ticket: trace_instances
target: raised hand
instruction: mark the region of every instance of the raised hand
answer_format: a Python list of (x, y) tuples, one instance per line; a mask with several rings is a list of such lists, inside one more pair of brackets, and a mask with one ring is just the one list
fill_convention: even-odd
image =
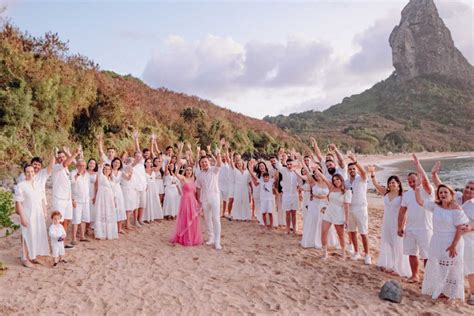
[(355, 154), (351, 152), (351, 153), (348, 154), (348, 158), (353, 162), (356, 162), (357, 160)]
[(328, 150), (331, 152), (335, 152), (337, 149), (336, 145), (332, 143), (333, 144), (329, 144), (328, 146)]
[(184, 143), (183, 142), (179, 142), (178, 145), (178, 150), (181, 151), (182, 151), (183, 147), (184, 147)]
[(187, 150), (192, 151), (192, 147), (190, 143), (186, 143), (186, 146)]
[(220, 140), (220, 144), (223, 148), (226, 144), (226, 142), (225, 138), (221, 138)]
[(136, 129), (133, 133), (133, 137), (136, 139), (138, 139), (139, 135), (139, 133)]
[(376, 167), (374, 165), (370, 165), (366, 168), (368, 168), (368, 172), (373, 175), (374, 174), (375, 174)]
[(211, 145), (207, 145), (207, 152), (210, 153), (211, 151)]
[(433, 167), (432, 168), (431, 172), (434, 173), (439, 173), (441, 166), (441, 165), (440, 161), (436, 161)]
[(152, 141), (153, 139), (153, 141), (156, 140), (156, 136), (153, 132), (150, 137)]
[(416, 154), (413, 154), (412, 157), (414, 163), (417, 167), (420, 163), (418, 157), (417, 158)]

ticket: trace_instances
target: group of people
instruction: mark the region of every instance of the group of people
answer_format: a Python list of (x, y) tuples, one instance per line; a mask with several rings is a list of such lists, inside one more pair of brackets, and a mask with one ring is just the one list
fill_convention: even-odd
[[(99, 162), (92, 158), (85, 162), (81, 147), (71, 153), (67, 148), (53, 153), (48, 166), (43, 169), (41, 159), (36, 157), (25, 167), (15, 189), (16, 210), (20, 217), (22, 236), (22, 261), (24, 266), (32, 268), (37, 261), (35, 257), (50, 255), (48, 232), (54, 259), (54, 266), (64, 261), (64, 249), (89, 241), (87, 235), (100, 239), (117, 239), (118, 235), (164, 219), (171, 220), (177, 217), (175, 229), (169, 242), (190, 246), (204, 244), (199, 220), (203, 214), (208, 238), (206, 244), (221, 250), (221, 216), (236, 221), (251, 221), (255, 216), (259, 224), (270, 229), (282, 229), (297, 237), (297, 211), (302, 211), (303, 218), (302, 247), (322, 249), (322, 260), (329, 258), (329, 250), (340, 250), (337, 254), (343, 261), (349, 251), (352, 260), (363, 259), (365, 264), (371, 264), (368, 234), (369, 229), (367, 187), (370, 178), (377, 191), (384, 196), (384, 210), (378, 266), (389, 274), (407, 277), (407, 282), (419, 282), (419, 258), (426, 267), (421, 291), (434, 297), (464, 298), (464, 274), (468, 276), (471, 294), (467, 302), (474, 305), (474, 181), (468, 182), (462, 194), (456, 193), (438, 178), (439, 162), (434, 166), (432, 172), (435, 190), (418, 160), (414, 155), (416, 171), (408, 175), (409, 190), (404, 192), (399, 176), (389, 176), (386, 187), (376, 181), (376, 166), (362, 166), (352, 152), (347, 155), (348, 163), (334, 144), (328, 145), (328, 152), (324, 157), (315, 139), (311, 138), (311, 150), (304, 155), (281, 148), (268, 160), (255, 158), (245, 162), (240, 155), (231, 151), (224, 138), (213, 152), (210, 146), (205, 150), (198, 147), (194, 154), (190, 145), (178, 144), (177, 151), (170, 145), (161, 153), (154, 134), (150, 138), (150, 148), (140, 148), (138, 133), (134, 133), (135, 154), (118, 156), (113, 146), (104, 150), (102, 135), (98, 137)], [(48, 205), (45, 186), (50, 175), (52, 180), (52, 206)], [(48, 208), (52, 210), (52, 226), (47, 231), (45, 220)], [(66, 244), (68, 226), (72, 222), (71, 242)], [(362, 255), (359, 249), (359, 235), (362, 242)], [(76, 168), (70, 171), (72, 163)]]

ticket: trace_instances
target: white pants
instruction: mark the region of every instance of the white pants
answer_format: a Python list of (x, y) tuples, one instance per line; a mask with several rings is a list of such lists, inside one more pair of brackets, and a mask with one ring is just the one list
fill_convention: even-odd
[(220, 193), (202, 198), (202, 205), (204, 213), (204, 216), (207, 228), (208, 236), (209, 241), (212, 241), (220, 245), (221, 239), (221, 232), (220, 211)]

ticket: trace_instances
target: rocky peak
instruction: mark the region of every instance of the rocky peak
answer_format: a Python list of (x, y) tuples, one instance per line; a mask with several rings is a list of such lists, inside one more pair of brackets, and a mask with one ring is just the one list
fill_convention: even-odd
[(390, 36), (389, 40), (392, 51), (393, 64), (396, 70), (397, 78), (403, 81), (419, 76), (436, 74), (446, 76), (453, 79), (464, 81), (471, 85), (474, 81), (474, 68), (454, 45), (450, 32), (439, 15), (433, 0), (410, 0), (402, 11), (400, 24), (394, 28)]

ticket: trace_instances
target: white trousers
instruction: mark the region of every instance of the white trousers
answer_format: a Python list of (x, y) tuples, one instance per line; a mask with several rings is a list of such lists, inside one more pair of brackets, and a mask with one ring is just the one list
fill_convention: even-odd
[(202, 205), (204, 213), (204, 216), (207, 228), (208, 236), (209, 241), (212, 241), (220, 245), (221, 239), (221, 233), (220, 210), (220, 193), (215, 194), (210, 196), (205, 197), (202, 201)]

